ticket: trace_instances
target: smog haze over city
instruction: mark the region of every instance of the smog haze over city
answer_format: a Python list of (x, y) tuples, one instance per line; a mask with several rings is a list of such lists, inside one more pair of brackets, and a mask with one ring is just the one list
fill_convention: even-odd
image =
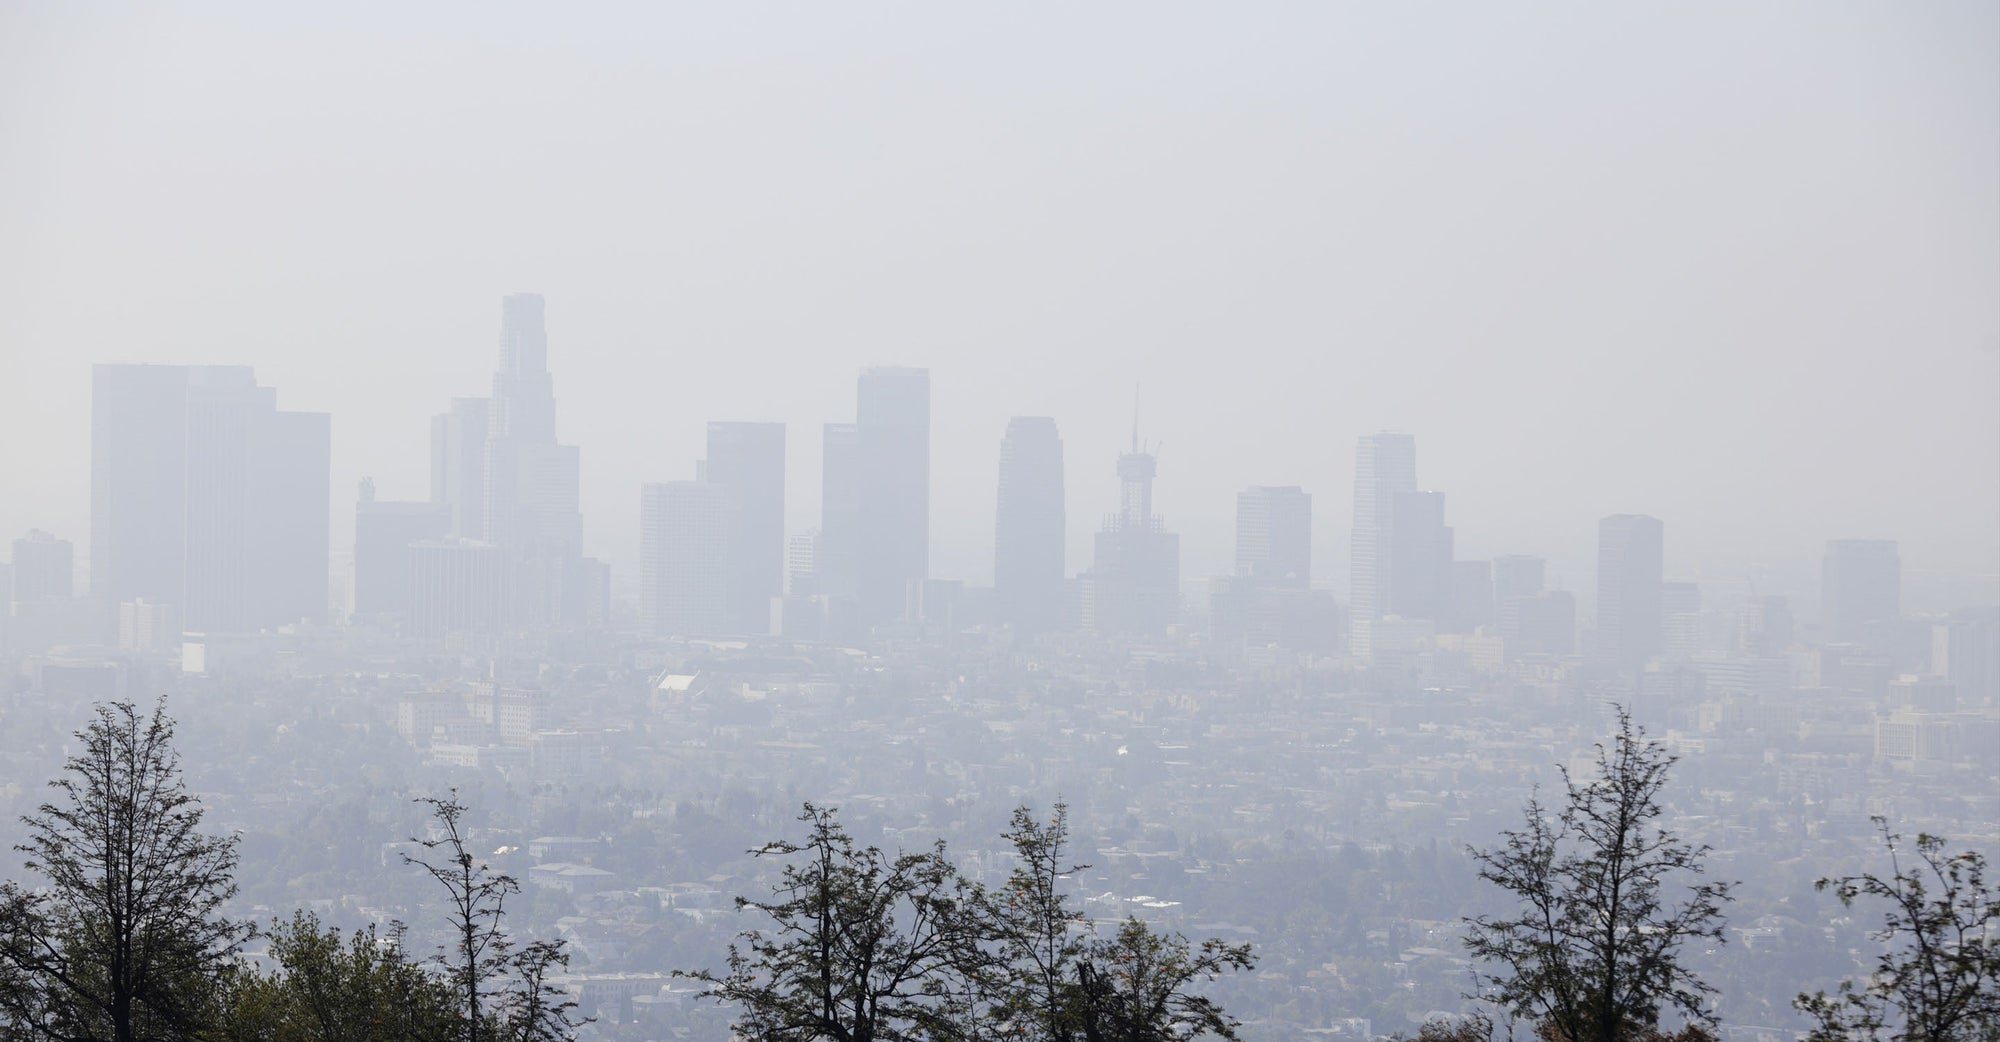
[[(72, 1009), (145, 1008), (138, 1036), (248, 1038), (307, 981), (299, 930), (407, 931), (384, 957), (451, 1009), (459, 1039), (1180, 1038), (1484, 1041), (1482, 1016), (1560, 1042), (1885, 1039), (1928, 1014), (1896, 1005), (1875, 1029), (1800, 998), (1876, 972), (1883, 909), (1818, 879), (1896, 881), (1921, 850), (1975, 864), (2000, 847), (2000, 7), (1991, 3), (1383, 4), (0, 5), (0, 842), (43, 851), (3, 870), (1, 1038), (135, 1037)], [(227, 864), (157, 921), (211, 967), (123, 1003), (79, 998), (61, 919), (61, 779), (150, 719), (172, 733), (157, 778), (194, 796)], [(1639, 810), (1669, 837), (1633, 884), (1688, 912), (1682, 932), (1610, 917), (1607, 937), (1663, 936), (1692, 993), (1584, 1016), (1518, 990), (1498, 925), (1526, 899), (1507, 846), (1639, 763), (1661, 771)], [(855, 870), (840, 893), (922, 954), (873, 1025), (773, 998), (801, 951), (729, 962), (746, 931), (802, 928), (781, 905), (798, 858), (849, 837), (930, 899)], [(455, 965), (446, 853), (463, 849), (507, 904), (486, 981)], [(1153, 944), (1195, 946), (1158, 1023), (1128, 1026), (1095, 975)], [(1068, 951), (1031, 996), (1017, 909), (1034, 892)], [(1967, 1024), (1996, 1024), (2000, 950), (1988, 957)], [(1579, 866), (1620, 859), (1559, 827)], [(2000, 937), (2000, 899), (1993, 902), (1967, 936)]]

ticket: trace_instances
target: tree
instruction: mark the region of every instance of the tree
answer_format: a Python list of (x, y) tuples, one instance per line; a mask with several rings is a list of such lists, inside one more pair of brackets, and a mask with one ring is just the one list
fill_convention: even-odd
[(550, 1042), (571, 1037), (582, 1021), (575, 1016), (576, 1004), (546, 979), (551, 971), (568, 964), (562, 941), (538, 941), (518, 948), (505, 930), (505, 902), (521, 888), (513, 877), (497, 871), (469, 850), (464, 819), (467, 809), (454, 792), (447, 796), (419, 798), (437, 822), (432, 837), (412, 840), (429, 852), (427, 858), (404, 854), (404, 863), (420, 867), (445, 888), (448, 896), (447, 915), (454, 945), (440, 949), (436, 960), (447, 969), (457, 999), (464, 1042), (479, 1042), (483, 1039), (511, 1042)]
[(1226, 971), (1250, 969), (1254, 964), (1249, 944), (1230, 945), (1212, 937), (1193, 948), (1182, 935), (1156, 933), (1142, 920), (1127, 917), (1114, 937), (1093, 942), (1080, 965), (1079, 987), (1083, 1038), (1090, 1042), (1171, 1042), (1208, 1033), (1235, 1040), (1238, 1023), (1210, 998), (1189, 992), (1188, 987), (1198, 981), (1216, 979)]
[[(1518, 1016), (1538, 1022), (1543, 1035), (1557, 1042), (1615, 1042), (1657, 1034), (1661, 1012), (1671, 1008), (1699, 1028), (1714, 1022), (1704, 1000), (1715, 990), (1681, 963), (1681, 947), (1693, 940), (1723, 941), (1721, 914), (1733, 884), (1702, 880), (1708, 847), (1691, 845), (1657, 823), (1661, 810), (1658, 799), (1675, 759), (1643, 734), (1621, 707), (1611, 745), (1598, 744), (1596, 778), (1581, 783), (1564, 770), (1565, 802), (1553, 810), (1531, 797), (1521, 830), (1505, 832), (1499, 848), (1472, 851), (1481, 877), (1514, 895), (1521, 905), (1516, 915), (1473, 917), (1465, 944), (1473, 956), (1496, 968), (1476, 972), (1484, 996)], [(1683, 881), (1675, 894), (1663, 889), (1669, 878)]]
[(252, 929), (221, 914), (223, 906), (237, 891), (231, 877), (238, 861), (235, 840), (201, 832), (203, 808), (185, 788), (164, 703), (143, 717), (129, 701), (97, 705), (94, 719), (76, 735), (81, 747), (50, 786), (58, 796), (26, 817), (25, 867), (45, 882), (39, 889), (0, 884), (0, 1013), (22, 1036), (70, 1042), (192, 1038), (215, 1021), (232, 957)]
[(741, 1036), (792, 1042), (828, 1039), (838, 1042), (959, 1042), (995, 1037), (1042, 1042), (1162, 1042), (1211, 1031), (1231, 1039), (1235, 1025), (1212, 1000), (1190, 993), (1190, 984), (1252, 965), (1248, 947), (1209, 940), (1193, 950), (1182, 936), (1155, 934), (1144, 922), (1129, 919), (1114, 938), (1092, 941), (1083, 917), (1069, 908), (1060, 881), (1081, 866), (1067, 865), (1068, 812), (1060, 803), (1046, 826), (1025, 807), (1016, 809), (1007, 834), (1020, 860), (1006, 884), (994, 892), (970, 884), (951, 865), (942, 842), (923, 852), (893, 856), (854, 843), (830, 810), (807, 804), (799, 818), (810, 830), (804, 842), (774, 842), (751, 852), (759, 856), (790, 856), (770, 901), (737, 900), (737, 907), (761, 911), (774, 927), (744, 931), (728, 953), (728, 974), (682, 973), (709, 983), (708, 995), (743, 1006), (734, 1028)]
[(1831, 889), (1847, 908), (1863, 897), (1886, 900), (1882, 929), (1874, 935), (1888, 947), (1877, 957), (1875, 972), (1866, 983), (1842, 981), (1835, 994), (1799, 994), (1793, 1005), (1814, 1021), (1810, 1042), (1844, 1042), (1888, 1037), (1899, 1042), (1993, 1042), (2000, 1039), (2000, 888), (1986, 883), (1986, 856), (1975, 850), (1947, 855), (1943, 838), (1921, 833), (1916, 840), (1917, 861), (1905, 868), (1897, 845), (1902, 837), (1890, 832), (1885, 819), (1875, 819), (1888, 852), (1891, 874), (1886, 879), (1870, 874), (1817, 880), (1817, 889)]
[(1089, 866), (1067, 863), (1066, 847), (1069, 834), (1067, 806), (1058, 801), (1048, 824), (1041, 824), (1027, 806), (1016, 807), (1004, 838), (1013, 845), (1018, 862), (1004, 885), (987, 898), (984, 914), (992, 959), (983, 967), (985, 992), (993, 999), (987, 1015), (1031, 1042), (1066, 1042), (1079, 1036), (1083, 1026), (1077, 990), (1080, 968), (1088, 950), (1087, 919), (1068, 907), (1061, 880)]
[(343, 938), (338, 928), (324, 927), (312, 913), (298, 912), (288, 924), (273, 924), (270, 953), (278, 968), (269, 973), (245, 972), (233, 983), (223, 1037), (242, 1042), (448, 1042), (461, 1033), (457, 997), (450, 984), (432, 975), (403, 952), (400, 926), (381, 936), (373, 925)]
[(971, 1036), (977, 1022), (965, 971), (976, 958), (976, 894), (945, 857), (942, 843), (927, 851), (890, 856), (875, 847), (860, 847), (838, 822), (835, 810), (806, 804), (798, 818), (809, 830), (804, 842), (777, 841), (751, 851), (756, 856), (802, 857), (785, 864), (770, 901), (737, 897), (736, 908), (755, 910), (772, 920), (771, 928), (745, 930), (729, 949), (725, 976), (700, 971), (684, 974), (709, 983), (706, 995), (742, 1005), (735, 1029), (742, 1036), (780, 1042), (886, 1042), (963, 1039)]

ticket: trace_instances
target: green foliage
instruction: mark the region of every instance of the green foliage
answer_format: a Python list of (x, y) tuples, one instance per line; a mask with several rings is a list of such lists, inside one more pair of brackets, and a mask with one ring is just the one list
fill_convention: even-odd
[(452, 946), (440, 948), (434, 961), (446, 971), (460, 1016), (458, 1034), (466, 1042), (562, 1042), (573, 1037), (577, 1026), (588, 1021), (575, 1017), (576, 1004), (549, 981), (550, 975), (569, 964), (562, 941), (536, 941), (520, 946), (506, 930), (506, 900), (520, 892), (519, 882), (474, 855), (468, 847), (466, 808), (454, 792), (445, 797), (424, 797), (416, 801), (428, 808), (435, 825), (431, 837), (414, 840), (428, 852), (422, 857), (404, 855), (404, 862), (421, 868), (445, 889)]
[(1046, 1042), (1076, 1038), (1082, 1030), (1083, 1011), (1077, 1000), (1077, 982), (1089, 948), (1086, 917), (1069, 907), (1061, 880), (1089, 866), (1067, 863), (1068, 807), (1058, 801), (1047, 824), (1041, 823), (1027, 807), (1016, 808), (1004, 837), (1014, 848), (1018, 862), (1004, 886), (986, 897), (984, 913), (989, 958), (982, 963), (982, 990), (993, 998), (987, 1015), (1010, 1032), (1010, 1037)]
[[(1581, 784), (1564, 770), (1565, 800), (1557, 809), (1529, 800), (1522, 829), (1506, 832), (1500, 848), (1473, 851), (1483, 878), (1519, 898), (1518, 915), (1473, 917), (1465, 943), (1471, 954), (1495, 968), (1478, 973), (1484, 996), (1513, 1014), (1536, 1022), (1544, 1037), (1562, 1042), (1619, 1042), (1656, 1035), (1661, 1013), (1670, 1007), (1698, 1026), (1712, 1022), (1705, 1000), (1715, 990), (1681, 964), (1680, 949), (1691, 939), (1723, 940), (1721, 914), (1732, 884), (1699, 881), (1709, 848), (1692, 846), (1655, 822), (1662, 811), (1657, 801), (1674, 759), (1633, 724), (1622, 708), (1612, 745), (1598, 745), (1597, 777)], [(1662, 883), (1684, 879), (1680, 893), (1671, 896)]]
[(47, 886), (31, 891), (11, 882), (0, 886), (0, 1021), (15, 1037), (121, 1042), (196, 1038), (218, 1019), (221, 988), (249, 927), (223, 917), (221, 908), (235, 893), (232, 875), (238, 861), (234, 841), (201, 832), (202, 807), (183, 785), (171, 722), (160, 705), (146, 718), (129, 702), (97, 705), (94, 720), (75, 736), (82, 746), (51, 785), (58, 797), (23, 819), (30, 837), (19, 849), (30, 872), (43, 877)]
[(711, 985), (708, 994), (744, 1007), (736, 1029), (745, 1036), (782, 1042), (818, 1039), (890, 1040), (962, 1038), (967, 1010), (952, 986), (975, 941), (972, 891), (944, 856), (942, 844), (927, 852), (890, 856), (875, 847), (860, 847), (838, 822), (834, 811), (807, 803), (798, 819), (809, 828), (804, 843), (774, 842), (752, 852), (760, 856), (803, 856), (786, 864), (771, 901), (737, 898), (737, 908), (757, 910), (772, 919), (773, 929), (745, 931), (729, 950), (727, 975), (691, 974)]
[(772, 842), (752, 853), (790, 858), (768, 902), (738, 897), (737, 908), (761, 911), (774, 925), (745, 931), (728, 952), (727, 974), (686, 973), (709, 984), (708, 995), (739, 1006), (735, 1028), (742, 1037), (794, 1042), (829, 1039), (839, 1042), (960, 1042), (1001, 1037), (1035, 1042), (1162, 1042), (1210, 1033), (1233, 1039), (1236, 1022), (1190, 986), (1252, 965), (1249, 947), (1209, 940), (1196, 947), (1178, 934), (1160, 934), (1138, 919), (1127, 919), (1112, 938), (1090, 939), (1083, 917), (1070, 909), (1060, 881), (1079, 866), (1066, 865), (1067, 814), (1061, 805), (1046, 825), (1018, 808), (1007, 835), (1019, 860), (1006, 885), (993, 892), (971, 884), (949, 862), (942, 843), (920, 853), (891, 855), (855, 843), (830, 810), (807, 804), (799, 818), (809, 829), (804, 842)]
[(1189, 992), (1189, 986), (1233, 970), (1248, 970), (1254, 963), (1248, 944), (1232, 945), (1211, 938), (1192, 948), (1182, 935), (1157, 933), (1141, 920), (1128, 917), (1113, 937), (1093, 942), (1081, 965), (1078, 986), (1085, 1040), (1095, 1042), (1166, 1042), (1210, 1033), (1234, 1040), (1237, 1023), (1208, 997)]
[(338, 929), (323, 926), (315, 915), (299, 911), (289, 923), (274, 924), (269, 952), (277, 967), (269, 973), (245, 972), (231, 986), (223, 1038), (233, 1042), (448, 1042), (460, 1032), (457, 997), (452, 988), (403, 954), (400, 928), (382, 937), (372, 925), (343, 939)]
[(1849, 1042), (1887, 1038), (1902, 1042), (1995, 1042), (2000, 1039), (2000, 889), (1985, 881), (1986, 856), (1974, 850), (1947, 855), (1943, 838), (1921, 833), (1916, 840), (1917, 862), (1906, 868), (1885, 820), (1876, 818), (1892, 867), (1888, 879), (1869, 874), (1816, 881), (1817, 889), (1831, 889), (1847, 908), (1863, 897), (1888, 902), (1877, 938), (1887, 946), (1877, 960), (1874, 974), (1865, 982), (1844, 981), (1834, 993), (1799, 994), (1794, 1005), (1815, 1023), (1809, 1042)]

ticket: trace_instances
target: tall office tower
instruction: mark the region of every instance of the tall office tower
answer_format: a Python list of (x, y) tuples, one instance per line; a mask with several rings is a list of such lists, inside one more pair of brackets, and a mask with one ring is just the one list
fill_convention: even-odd
[(107, 606), (141, 598), (175, 607), (191, 631), (239, 631), (320, 618), (327, 610), (330, 518), (330, 418), (324, 414), (279, 411), (274, 390), (258, 386), (249, 367), (97, 365), (93, 375), (93, 562), (92, 594)]
[(1701, 650), (1703, 633), (1702, 598), (1699, 584), (1691, 582), (1662, 583), (1661, 592), (1662, 634), (1662, 647), (1667, 654), (1682, 659), (1691, 658)]
[(489, 430), (489, 399), (478, 397), (453, 398), (450, 411), (434, 416), (432, 422), (431, 501), (448, 507), (451, 519), (451, 535), (475, 540), (484, 534), (486, 453)]
[(863, 371), (857, 382), (857, 421), (861, 524), (858, 543), (857, 596), (863, 620), (871, 624), (902, 617), (912, 583), (928, 577), (930, 381), (926, 368), (878, 367)]
[(729, 502), (729, 632), (746, 634), (768, 633), (772, 598), (784, 593), (785, 535), (785, 428), (782, 423), (710, 422), (707, 428), (707, 455), (703, 470), (705, 480), (723, 490)]
[(1989, 607), (1956, 611), (1932, 627), (1931, 672), (1945, 677), (1956, 690), (1961, 704), (1968, 707), (1989, 706), (2000, 700), (2000, 608)]
[(1662, 651), (1663, 525), (1658, 519), (1643, 515), (1612, 515), (1599, 521), (1597, 608), (1597, 659), (1629, 673), (1638, 673), (1648, 660)]
[(1518, 608), (1519, 621), (1517, 637), (1508, 640), (1508, 654), (1566, 656), (1575, 653), (1576, 607), (1574, 595), (1565, 590), (1546, 591), (1521, 599)]
[(792, 596), (805, 597), (817, 596), (819, 592), (819, 562), (820, 534), (817, 528), (791, 535), (787, 544), (787, 593)]
[(828, 424), (823, 426), (823, 464), (821, 526), (817, 552), (817, 593), (835, 601), (851, 604), (858, 599), (863, 520), (860, 439), (856, 424)]
[(187, 367), (159, 365), (98, 365), (93, 368), (92, 445), (92, 520), (90, 581), (93, 598), (107, 606), (138, 598), (181, 604), (184, 595), (185, 541)]
[(1350, 640), (1352, 653), (1365, 660), (1373, 658), (1373, 622), (1392, 613), (1393, 551), (1393, 514), (1397, 495), (1416, 491), (1415, 453), (1414, 438), (1408, 435), (1383, 432), (1362, 437), (1357, 445), (1351, 549)]
[(1822, 630), (1825, 643), (1858, 645), (1883, 654), (1895, 647), (1895, 630), (1901, 622), (1900, 565), (1898, 543), (1888, 540), (1837, 540), (1827, 543), (1822, 568)]
[(1394, 493), (1387, 532), (1387, 573), (1385, 615), (1442, 622), (1449, 616), (1450, 581), (1454, 551), (1453, 530), (1444, 524), (1444, 494), (1437, 492), (1410, 491)]
[(499, 364), (495, 374), (489, 414), (485, 484), (487, 538), (511, 549), (575, 549), (580, 543), (581, 518), (577, 508), (577, 453), (575, 447), (557, 445), (552, 377), (547, 368), (547, 343), (543, 299), (537, 294), (516, 293), (503, 298)]
[[(66, 600), (74, 596), (73, 547), (69, 540), (60, 539), (45, 531), (36, 529), (12, 541), (12, 601), (21, 603), (48, 600)], [(0, 584), (0, 597), (7, 593), (7, 587)], [(0, 599), (0, 613), (4, 613), (6, 602)]]
[(1510, 646), (1517, 642), (1521, 633), (1522, 603), (1543, 591), (1546, 567), (1544, 558), (1528, 555), (1504, 555), (1494, 559), (1492, 572), (1495, 630)]
[(641, 615), (651, 633), (674, 635), (709, 635), (730, 632), (732, 619), (730, 549), (731, 498), (722, 486), (703, 481), (678, 481), (641, 486)]
[(412, 543), (408, 548), (410, 567), (410, 634), (430, 639), (455, 634), (493, 634), (502, 631), (507, 600), (508, 561), (506, 552), (498, 545), (456, 538)]
[(1063, 444), (1054, 420), (1048, 417), (1013, 417), (1009, 422), (1000, 453), (995, 537), (994, 598), (999, 620), (1021, 633), (1043, 632), (1058, 626), (1064, 607), (1066, 520), (1065, 483)]
[(1238, 493), (1236, 505), (1236, 575), (1276, 587), (1307, 589), (1311, 580), (1311, 496), (1297, 486), (1258, 486)]
[(1121, 483), (1120, 512), (1108, 519), (1096, 537), (1093, 567), (1080, 584), (1084, 628), (1101, 635), (1152, 636), (1161, 634), (1179, 618), (1179, 535), (1166, 531), (1161, 519), (1152, 513), (1152, 483), (1156, 474), (1157, 456), (1141, 447), (1135, 432), (1132, 450), (1120, 456), (1116, 467)]
[(443, 540), (450, 536), (453, 521), (450, 504), (435, 502), (396, 502), (376, 500), (373, 479), (363, 479), (356, 507), (353, 565), (352, 610), (356, 618), (407, 618), (412, 602), (413, 576), (410, 547), (413, 543)]
[(1492, 630), (1495, 625), (1495, 601), (1492, 561), (1453, 561), (1449, 586), (1450, 608), (1448, 625), (1440, 627), (1450, 632), (1465, 634), (1477, 633), (1482, 628)]
[(1781, 595), (1765, 595), (1752, 598), (1744, 613), (1741, 645), (1744, 653), (1753, 657), (1767, 657), (1776, 656), (1792, 646), (1794, 635), (1794, 621), (1787, 598)]
[(591, 573), (602, 570), (587, 564), (581, 556), (581, 516), (579, 508), (579, 454), (576, 447), (557, 444), (552, 376), (547, 368), (547, 341), (543, 298), (538, 294), (518, 293), (503, 297), (499, 357), (488, 413), (484, 482), (483, 540), (500, 545), (509, 557), (508, 597), (510, 622), (533, 625), (586, 623), (591, 619)]

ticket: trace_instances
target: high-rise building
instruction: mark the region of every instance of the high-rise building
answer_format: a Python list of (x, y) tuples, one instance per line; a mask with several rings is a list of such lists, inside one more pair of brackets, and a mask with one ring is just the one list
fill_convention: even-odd
[(1406, 619), (1422, 619), (1440, 623), (1447, 621), (1450, 613), (1450, 581), (1454, 556), (1454, 532), (1445, 523), (1445, 498), (1442, 493), (1429, 491), (1407, 491), (1393, 494), (1386, 541), (1388, 548), (1385, 614)]
[(785, 431), (783, 423), (709, 422), (703, 479), (719, 488), (727, 498), (729, 513), (728, 581), (729, 631), (746, 634), (768, 633), (772, 599), (784, 593)]
[(1417, 491), (1414, 438), (1408, 435), (1384, 432), (1361, 437), (1357, 449), (1354, 494), (1354, 515), (1351, 554), (1351, 609), (1357, 620), (1370, 620), (1390, 614), (1392, 519), (1396, 495)]
[(1492, 630), (1495, 625), (1495, 600), (1492, 562), (1484, 560), (1453, 561), (1449, 586), (1450, 610), (1448, 624), (1440, 628), (1449, 632), (1471, 634), (1483, 629)]
[(1662, 646), (1666, 654), (1681, 659), (1689, 659), (1701, 650), (1703, 633), (1702, 598), (1699, 584), (1692, 582), (1663, 583), (1661, 588)]
[(799, 597), (813, 597), (819, 595), (819, 563), (820, 533), (817, 528), (791, 535), (787, 544), (787, 595)]
[(397, 502), (376, 500), (373, 479), (363, 479), (356, 507), (352, 607), (355, 617), (407, 618), (412, 604), (413, 574), (410, 549), (413, 543), (439, 541), (450, 536), (454, 516), (450, 504), (435, 502)]
[(408, 547), (411, 576), (410, 634), (420, 637), (434, 638), (457, 634), (495, 634), (504, 629), (508, 574), (506, 551), (497, 545), (461, 539), (415, 542)]
[(1770, 657), (1778, 655), (1791, 647), (1794, 639), (1794, 621), (1788, 599), (1781, 595), (1761, 595), (1752, 598), (1744, 613), (1741, 645), (1744, 653), (1752, 657)]
[(489, 434), (489, 399), (481, 397), (453, 398), (450, 411), (434, 416), (432, 422), (431, 501), (448, 507), (451, 519), (451, 536), (476, 540), (484, 535), (485, 483), (487, 442)]
[(258, 386), (249, 367), (99, 365), (94, 371), (93, 414), (92, 594), (106, 606), (141, 598), (175, 607), (188, 630), (243, 631), (321, 617), (328, 607), (330, 503), (330, 418), (324, 414), (279, 411), (274, 390)]
[(1961, 704), (1970, 707), (1994, 705), (2000, 698), (2000, 608), (1961, 609), (1932, 626), (1930, 672), (1945, 677), (1956, 690)]
[[(67, 600), (74, 595), (73, 546), (69, 540), (58, 538), (48, 532), (36, 529), (12, 541), (12, 590), (10, 599), (15, 602), (28, 602), (48, 600)], [(0, 598), (7, 594), (7, 587), (0, 584)], [(0, 614), (4, 614), (5, 602), (0, 600)]]
[(1117, 470), (1120, 480), (1120, 512), (1108, 518), (1096, 537), (1093, 567), (1080, 579), (1081, 623), (1086, 630), (1102, 635), (1145, 637), (1162, 634), (1179, 619), (1179, 540), (1152, 511), (1152, 487), (1157, 465), (1156, 455), (1141, 446), (1135, 434), (1132, 450), (1119, 456)]
[(817, 552), (817, 592), (831, 600), (851, 604), (858, 599), (862, 533), (864, 522), (862, 511), (861, 447), (857, 425), (829, 423), (823, 426), (823, 463), (821, 524)]
[(1063, 444), (1054, 420), (1048, 417), (1015, 417), (1010, 420), (1001, 446), (995, 532), (994, 595), (999, 620), (1024, 633), (1050, 630), (1060, 622), (1064, 605), (1066, 523)]
[(715, 635), (732, 631), (730, 544), (731, 499), (723, 487), (706, 481), (676, 481), (641, 486), (641, 618), (651, 632), (672, 635)]
[(1522, 632), (1523, 605), (1526, 600), (1540, 594), (1544, 588), (1546, 564), (1543, 558), (1529, 555), (1504, 555), (1494, 558), (1492, 572), (1495, 630), (1511, 652), (1518, 649)]
[(1297, 486), (1257, 486), (1238, 493), (1236, 505), (1236, 574), (1271, 586), (1298, 589), (1311, 587), (1311, 496)]
[(1535, 595), (1520, 599), (1517, 609), (1518, 620), (1516, 637), (1505, 638), (1509, 655), (1543, 655), (1561, 657), (1575, 653), (1576, 615), (1575, 595), (1565, 590), (1545, 590)]
[(526, 625), (583, 625), (601, 619), (605, 567), (582, 557), (578, 448), (557, 443), (552, 375), (548, 368), (548, 346), (543, 297), (537, 294), (517, 293), (503, 297), (499, 355), (487, 414), (481, 539), (502, 547), (507, 559), (507, 623)]
[(1662, 587), (1663, 583), (1663, 525), (1658, 519), (1643, 515), (1614, 515), (1601, 519), (1599, 527), (1597, 604), (1597, 659), (1629, 673), (1637, 674), (1649, 659), (1663, 651)]
[(871, 624), (902, 617), (912, 583), (928, 577), (930, 378), (926, 368), (876, 367), (865, 370), (858, 379), (856, 422), (861, 523), (857, 545), (856, 593), (862, 619)]
[(1822, 566), (1822, 630), (1825, 643), (1857, 645), (1879, 653), (1889, 653), (1897, 643), (1895, 631), (1901, 621), (1900, 549), (1894, 540), (1834, 540), (1827, 544)]

